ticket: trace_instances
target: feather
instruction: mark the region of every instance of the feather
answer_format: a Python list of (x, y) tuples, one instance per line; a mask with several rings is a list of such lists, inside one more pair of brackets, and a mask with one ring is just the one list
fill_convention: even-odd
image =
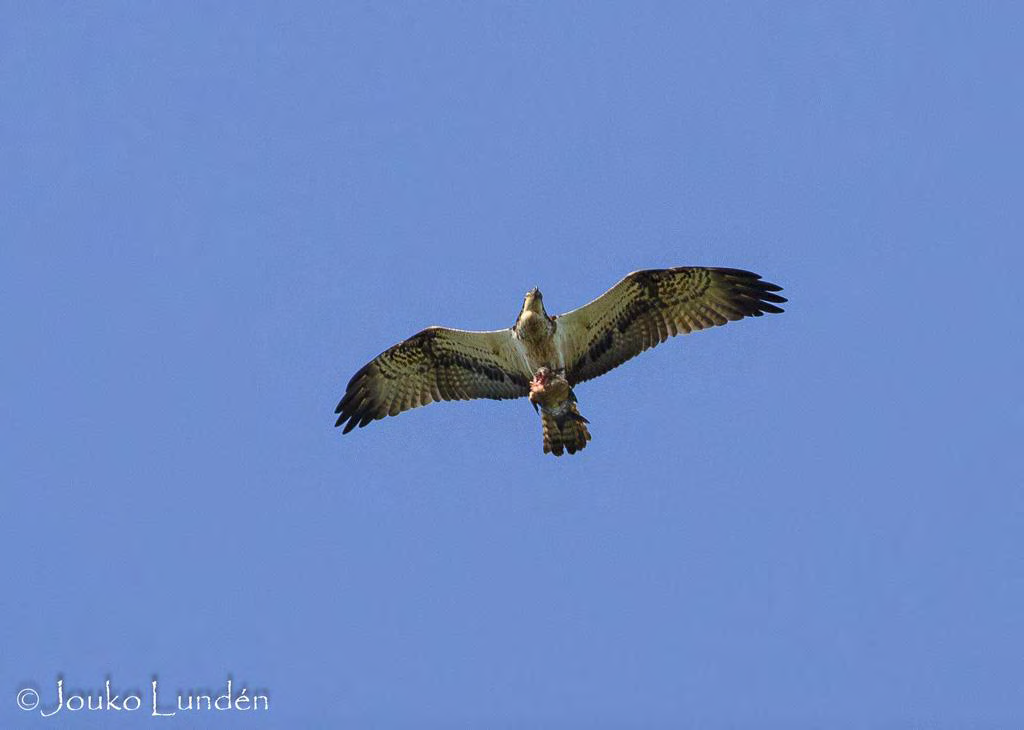
[(783, 312), (776, 304), (786, 303), (785, 298), (776, 294), (782, 288), (749, 271), (728, 268), (681, 267), (669, 269), (644, 270), (631, 273), (604, 294), (586, 305), (557, 318), (558, 326), (556, 334), (566, 367), (566, 377), (571, 385), (600, 376), (631, 358), (677, 334), (684, 334), (752, 316)]
[(530, 373), (524, 372), (521, 359), (515, 347), (510, 330), (476, 332), (432, 326), (393, 346), (362, 367), (351, 379), (335, 411), (338, 415), (336, 426), (344, 425), (343, 434), (357, 427), (363, 427), (375, 420), (394, 415), (436, 400), (458, 400), (478, 398), (507, 399), (528, 396)]

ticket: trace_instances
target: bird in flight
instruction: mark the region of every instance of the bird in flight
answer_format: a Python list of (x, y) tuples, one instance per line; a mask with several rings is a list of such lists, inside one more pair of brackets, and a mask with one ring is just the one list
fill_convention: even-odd
[(689, 333), (751, 316), (783, 312), (781, 288), (748, 271), (727, 268), (681, 267), (634, 271), (597, 299), (564, 315), (550, 316), (544, 309), (542, 293), (536, 288), (528, 292), (513, 327), (494, 331), (469, 331), (433, 326), (385, 350), (353, 375), (335, 411), (344, 434), (379, 419), (440, 400), (528, 398), (542, 418), (543, 451), (557, 456), (582, 450), (591, 438), (585, 418), (580, 414), (573, 388), (579, 383), (598, 377), (640, 353), (676, 335)]

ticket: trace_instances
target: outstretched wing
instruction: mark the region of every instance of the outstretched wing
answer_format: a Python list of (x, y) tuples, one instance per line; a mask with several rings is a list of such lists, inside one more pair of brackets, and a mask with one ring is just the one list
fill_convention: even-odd
[(775, 294), (781, 287), (761, 280), (760, 275), (737, 269), (698, 267), (679, 267), (670, 269), (644, 270), (631, 273), (606, 293), (584, 306), (557, 318), (556, 337), (565, 362), (567, 378), (572, 385), (603, 374), (629, 359), (677, 334), (683, 334), (751, 316), (783, 312), (776, 304), (787, 302), (785, 298)]
[(370, 422), (436, 401), (480, 398), (505, 399), (528, 396), (531, 374), (515, 347), (510, 330), (479, 332), (430, 327), (395, 345), (376, 357), (353, 376), (335, 412), (339, 415), (336, 426), (345, 425), (343, 432), (347, 433), (357, 426), (363, 427)]

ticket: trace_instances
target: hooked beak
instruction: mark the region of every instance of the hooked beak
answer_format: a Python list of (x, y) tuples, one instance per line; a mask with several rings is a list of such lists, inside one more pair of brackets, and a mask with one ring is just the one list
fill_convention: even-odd
[(538, 288), (535, 288), (526, 293), (524, 304), (524, 310), (535, 311), (533, 312), (543, 313), (543, 298), (541, 293)]

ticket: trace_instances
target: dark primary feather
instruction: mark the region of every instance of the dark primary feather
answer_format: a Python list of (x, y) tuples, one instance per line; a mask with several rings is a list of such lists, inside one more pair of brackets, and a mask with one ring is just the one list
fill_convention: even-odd
[(335, 411), (339, 416), (335, 426), (344, 425), (343, 433), (347, 433), (357, 426), (362, 427), (375, 420), (436, 401), (479, 398), (502, 399), (528, 396), (530, 375), (523, 372), (512, 342), (510, 331), (474, 332), (437, 327), (431, 327), (388, 349), (359, 370), (351, 379)]
[(680, 267), (669, 269), (637, 271), (629, 275), (600, 297), (580, 308), (558, 318), (558, 326), (566, 341), (566, 375), (571, 385), (602, 375), (629, 359), (677, 334), (683, 334), (752, 316), (783, 312), (777, 305), (787, 301), (777, 293), (782, 287), (762, 280), (758, 274), (738, 269), (698, 267)]

